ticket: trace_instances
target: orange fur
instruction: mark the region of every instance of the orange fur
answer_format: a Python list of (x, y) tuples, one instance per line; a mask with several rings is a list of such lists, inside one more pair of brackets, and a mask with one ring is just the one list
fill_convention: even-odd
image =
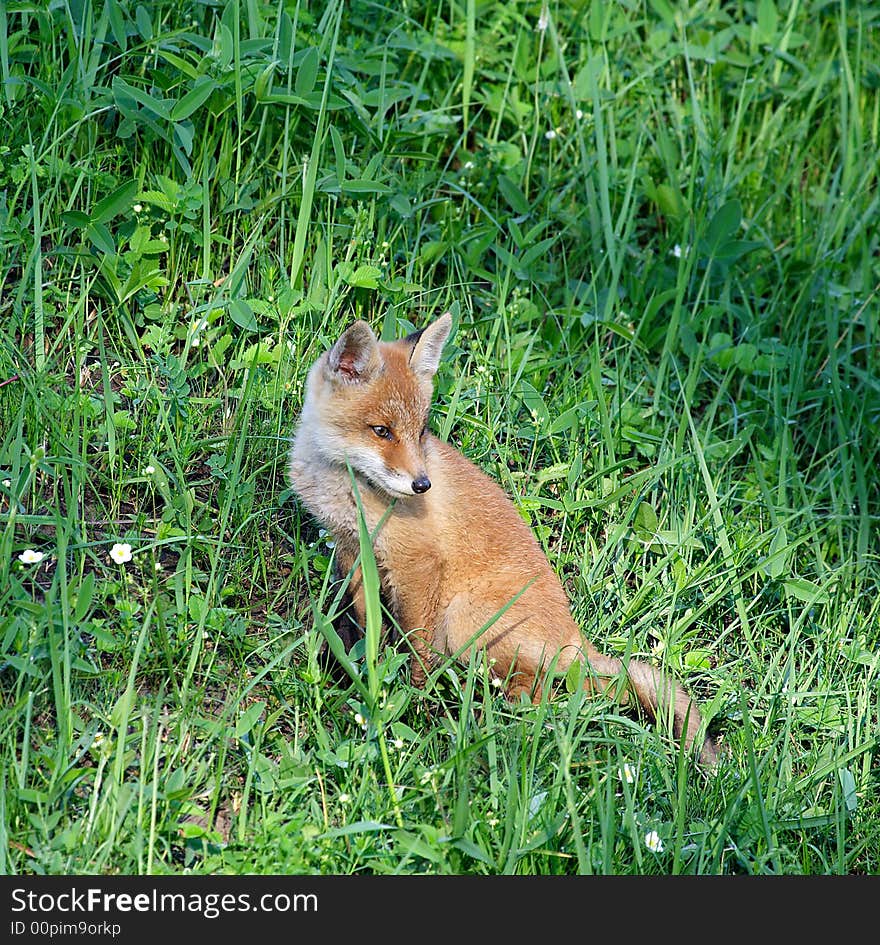
[[(435, 375), (452, 322), (448, 312), (418, 334), (396, 342), (379, 342), (365, 322), (355, 322), (309, 371), (303, 409), (290, 454), (289, 477), (306, 508), (332, 532), (343, 574), (353, 568), (359, 552), (357, 511), (347, 465), (355, 474), (367, 524), (372, 533), (393, 500), (394, 508), (374, 538), (374, 553), (390, 610), (412, 645), (411, 680), (420, 687), (439, 654), (469, 658), (472, 637), (485, 625), (490, 625), (472, 645), (485, 649), (493, 674), (505, 682), (509, 697), (524, 693), (539, 701), (547, 669), (565, 671), (575, 659), (588, 663), (587, 688), (594, 692), (609, 688), (623, 705), (634, 699), (654, 718), (671, 710), (674, 734), (692, 748), (700, 735), (701, 713), (683, 688), (646, 663), (603, 656), (583, 636), (571, 616), (565, 592), (532, 533), (502, 489), (458, 451), (425, 431)], [(358, 622), (363, 626), (363, 594), (359, 569), (354, 574), (350, 589)], [(706, 737), (698, 747), (702, 763), (713, 764), (717, 756), (715, 742)]]

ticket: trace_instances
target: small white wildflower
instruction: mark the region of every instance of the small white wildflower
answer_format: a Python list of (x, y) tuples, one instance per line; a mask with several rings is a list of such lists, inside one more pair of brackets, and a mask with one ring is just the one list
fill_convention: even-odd
[(365, 729), (367, 726), (367, 721), (362, 714), (358, 712), (354, 716), (354, 720), (360, 727)]
[(163, 570), (163, 566), (161, 562), (160, 561), (156, 561), (154, 567), (155, 572), (159, 572)]
[(351, 799), (350, 795), (344, 792), (339, 795), (339, 801), (344, 804), (349, 802)]
[(540, 15), (536, 25), (536, 30), (541, 33), (545, 32), (549, 24), (549, 11), (548, 6), (545, 2), (542, 6)]
[(476, 369), (478, 373), (482, 374), (486, 373), (486, 369), (485, 365), (479, 365)]
[(44, 553), (33, 549), (25, 549), (18, 557), (23, 564), (38, 564), (44, 557)]
[(464, 171), (469, 171), (475, 167), (475, 165), (473, 161), (467, 161), (463, 166)]
[(163, 233), (158, 236), (159, 241), (163, 243), (163, 244), (167, 244), (168, 242), (168, 238), (166, 234)]
[(494, 818), (488, 818), (486, 822), (489, 827), (496, 827), (499, 823), (499, 819), (492, 817)]
[(126, 563), (132, 561), (132, 546), (128, 543), (122, 543), (116, 542), (111, 548), (109, 553), (112, 559), (118, 564)]
[(557, 132), (553, 129), (549, 129), (545, 134), (545, 138), (548, 140), (554, 140), (557, 136)]
[(155, 472), (154, 466), (150, 464), (144, 467), (142, 471), (142, 475), (146, 477), (152, 476)]
[(195, 348), (199, 347), (201, 343), (201, 339), (197, 337), (193, 337), (190, 343), (190, 348)]
[(503, 680), (499, 677), (495, 676), (492, 680), (492, 685), (496, 688), (501, 688), (503, 685)]
[(575, 113), (577, 121), (578, 120), (582, 120), (584, 116), (584, 114), (582, 110), (581, 109), (577, 109)]
[(680, 259), (683, 255), (687, 255), (689, 249), (689, 245), (682, 246), (676, 243), (671, 252), (673, 256)]
[(404, 746), (404, 741), (400, 738), (396, 738), (393, 743), (394, 747), (398, 750), (402, 749)]
[(270, 294), (267, 297), (267, 301), (272, 304), (275, 300), (274, 294)]
[(143, 210), (143, 208), (141, 204), (136, 204), (133, 206), (133, 210), (136, 214), (140, 214)]
[(12, 482), (10, 481), (12, 480), (7, 478), (3, 480), (3, 486), (6, 488), (11, 488)]
[(635, 782), (637, 774), (637, 770), (627, 762), (619, 770), (619, 775), (621, 780), (631, 784)]
[(200, 318), (192, 322), (190, 328), (193, 333), (196, 333), (204, 330), (208, 325), (207, 318)]
[(646, 846), (651, 852), (658, 853), (662, 852), (664, 848), (664, 845), (657, 831), (651, 830), (646, 833), (644, 840)]

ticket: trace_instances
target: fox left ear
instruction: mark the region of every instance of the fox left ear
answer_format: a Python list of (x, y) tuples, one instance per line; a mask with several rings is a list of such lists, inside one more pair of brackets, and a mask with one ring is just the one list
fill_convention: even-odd
[(432, 377), (437, 371), (445, 343), (450, 333), (452, 322), (451, 313), (447, 311), (417, 335), (410, 357), (410, 365), (415, 372)]
[(369, 380), (381, 370), (381, 359), (376, 338), (370, 326), (362, 320), (358, 320), (347, 329), (329, 351), (326, 369), (329, 377), (348, 383), (361, 383)]

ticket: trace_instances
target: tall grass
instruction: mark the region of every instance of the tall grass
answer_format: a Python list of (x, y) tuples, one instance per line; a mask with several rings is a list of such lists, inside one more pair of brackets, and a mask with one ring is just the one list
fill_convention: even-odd
[[(878, 541), (880, 418), (878, 355), (880, 84), (877, 14), (867, 4), (571, 3), (180, 3), (108, 1), (0, 8), (0, 833), (0, 871), (79, 872), (858, 873), (878, 870)], [(296, 504), (284, 478), (285, 455), (309, 364), (357, 316), (392, 338), (452, 307), (459, 326), (439, 375), (434, 427), (501, 482), (541, 540), (587, 636), (610, 653), (645, 657), (686, 680), (727, 750), (715, 777), (696, 769), (663, 730), (584, 695), (573, 678), (538, 706), (505, 703), (477, 663), (446, 662), (423, 693), (409, 686), (405, 645), (379, 646), (377, 613), (351, 653), (343, 648), (345, 589), (333, 576), (333, 545)]]

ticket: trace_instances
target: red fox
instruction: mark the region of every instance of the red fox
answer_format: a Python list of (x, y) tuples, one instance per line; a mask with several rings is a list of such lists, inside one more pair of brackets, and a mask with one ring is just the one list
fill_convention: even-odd
[[(601, 654), (581, 633), (571, 615), (565, 591), (525, 521), (500, 487), (453, 447), (428, 433), (428, 419), (434, 379), (453, 320), (448, 312), (423, 329), (395, 342), (379, 342), (367, 322), (357, 321), (310, 367), (302, 411), (290, 451), (289, 479), (306, 508), (332, 533), (342, 574), (352, 571), (359, 553), (358, 513), (349, 468), (356, 480), (387, 605), (412, 648), (411, 683), (423, 688), (427, 673), (442, 655), (468, 660), (472, 646), (485, 648), (490, 670), (513, 700), (523, 693), (539, 702), (548, 670), (564, 672), (575, 659), (587, 663), (585, 687), (592, 693), (607, 689), (624, 706), (635, 700), (654, 718), (671, 713), (674, 733), (691, 750), (701, 731), (701, 714), (684, 689), (649, 665), (632, 659), (627, 663)], [(349, 587), (358, 624), (366, 625), (361, 568), (356, 568)], [(699, 747), (700, 762), (711, 766), (717, 759), (716, 743), (706, 736)], [(393, 508), (379, 530), (375, 529), (393, 501)]]

